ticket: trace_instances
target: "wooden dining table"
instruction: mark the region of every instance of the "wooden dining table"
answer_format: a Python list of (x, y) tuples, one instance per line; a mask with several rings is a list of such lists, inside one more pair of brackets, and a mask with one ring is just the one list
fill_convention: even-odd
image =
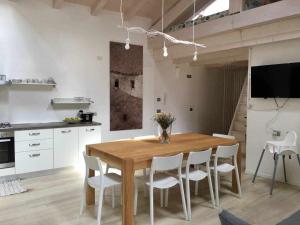
[[(220, 145), (234, 145), (238, 141), (229, 139), (200, 134), (198, 133), (186, 133), (182, 134), (171, 135), (170, 144), (161, 144), (158, 138), (141, 139), (137, 140), (136, 139), (110, 142), (95, 144), (86, 146), (87, 155), (100, 157), (101, 160), (116, 168), (119, 168), (122, 172), (122, 192), (127, 194), (122, 194), (122, 225), (134, 225), (133, 207), (134, 185), (134, 175), (135, 171), (151, 167), (151, 161), (154, 156), (170, 156), (183, 153), (186, 158), (191, 151), (203, 151), (211, 148), (214, 150)], [(89, 187), (87, 190), (87, 204), (91, 205), (95, 204), (95, 193), (94, 189)], [(233, 172), (232, 177), (232, 192), (238, 193), (235, 174)], [(239, 173), (241, 176), (241, 152), (239, 148), (238, 155), (238, 161)], [(90, 170), (89, 172), (89, 176), (94, 176), (94, 171)]]

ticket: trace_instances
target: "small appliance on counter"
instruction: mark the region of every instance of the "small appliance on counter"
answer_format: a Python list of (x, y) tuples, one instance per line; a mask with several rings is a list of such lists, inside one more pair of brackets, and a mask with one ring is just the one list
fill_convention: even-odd
[(81, 122), (88, 123), (92, 123), (93, 121), (93, 116), (97, 113), (91, 112), (85, 112), (82, 110), (81, 109), (78, 113), (78, 116), (81, 120)]

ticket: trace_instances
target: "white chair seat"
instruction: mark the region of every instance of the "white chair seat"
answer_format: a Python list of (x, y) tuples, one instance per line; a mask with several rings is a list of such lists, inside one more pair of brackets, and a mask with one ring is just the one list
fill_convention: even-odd
[[(120, 185), (121, 183), (121, 176), (117, 175), (119, 174), (112, 173), (108, 173), (103, 176), (103, 187), (105, 188)], [(100, 184), (101, 179), (100, 176), (96, 176), (88, 178), (88, 184), (92, 187), (96, 189), (99, 189), (101, 187)]]
[[(179, 183), (178, 179), (172, 176), (170, 176), (166, 174), (158, 174), (154, 176), (153, 181), (153, 187), (156, 188), (163, 189), (167, 189), (172, 187), (178, 184), (180, 184)], [(146, 182), (146, 185), (150, 186), (150, 182)], [(149, 180), (149, 178), (146, 179)]]
[[(221, 164), (217, 166), (217, 170), (218, 172), (227, 173), (232, 171), (232, 170), (236, 167), (232, 165), (227, 163), (222, 163), (224, 164)], [(214, 170), (214, 167), (211, 167), (212, 170)]]
[(273, 155), (275, 153), (280, 154), (285, 151), (287, 151), (289, 150), (294, 152), (297, 153), (296, 145), (287, 145), (286, 141), (282, 140), (284, 141), (267, 141), (266, 144), (265, 149), (270, 151)]
[[(208, 174), (206, 172), (199, 170), (194, 170), (196, 171), (189, 172), (189, 180), (195, 181), (199, 181), (202, 180), (207, 177)], [(183, 174), (182, 177), (184, 179), (186, 179), (186, 174)]]

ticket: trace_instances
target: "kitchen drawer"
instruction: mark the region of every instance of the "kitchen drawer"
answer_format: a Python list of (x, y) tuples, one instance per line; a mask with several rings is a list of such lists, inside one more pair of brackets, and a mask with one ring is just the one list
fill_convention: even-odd
[(15, 140), (16, 142), (21, 141), (33, 140), (48, 139), (53, 139), (53, 129), (41, 129), (39, 130), (31, 130), (19, 131), (15, 131)]
[(32, 172), (53, 169), (53, 150), (41, 150), (39, 151), (20, 152), (15, 154), (15, 163), (16, 173), (18, 174)]
[(53, 139), (43, 139), (41, 140), (35, 140), (23, 141), (19, 141), (15, 142), (15, 152), (21, 152), (37, 150), (42, 150), (53, 149)]

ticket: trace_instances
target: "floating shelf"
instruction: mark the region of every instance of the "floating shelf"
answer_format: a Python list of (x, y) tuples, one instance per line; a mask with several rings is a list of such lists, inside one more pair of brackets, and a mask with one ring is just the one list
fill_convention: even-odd
[[(44, 87), (42, 86), (47, 87), (55, 87), (56, 85), (56, 84), (52, 79), (51, 82), (40, 82), (42, 81), (36, 82), (28, 82), (24, 80), (12, 79), (14, 80), (9, 80), (9, 85), (14, 86), (39, 86)], [(33, 80), (35, 79), (30, 79)]]
[(54, 82), (53, 84), (47, 83), (9, 83), (9, 85), (14, 86), (39, 86), (44, 87), (42, 86), (49, 87), (55, 87), (56, 85)]
[(90, 98), (76, 97), (74, 98), (55, 98), (51, 100), (51, 104), (56, 105), (77, 105), (75, 104), (82, 105), (88, 105), (92, 103), (94, 103)]

